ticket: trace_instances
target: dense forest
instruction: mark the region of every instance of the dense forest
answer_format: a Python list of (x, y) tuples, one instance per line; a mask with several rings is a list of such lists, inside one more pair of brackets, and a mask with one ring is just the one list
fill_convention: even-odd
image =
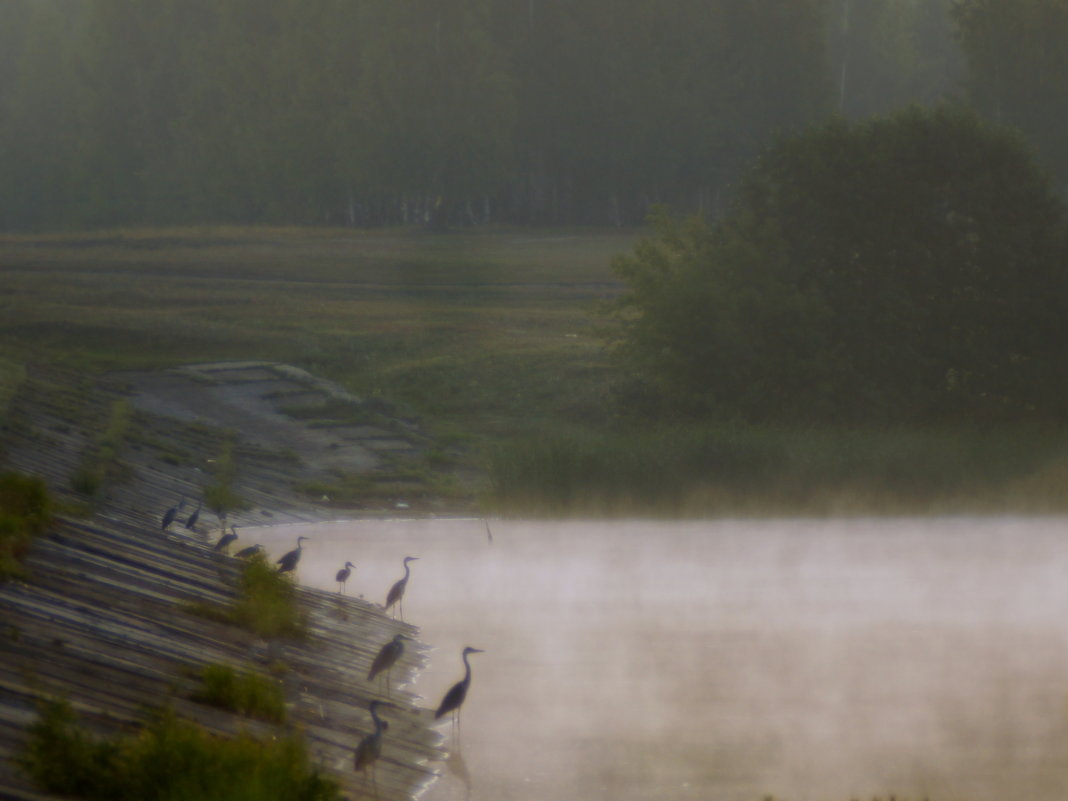
[(738, 176), (775, 134), (802, 128), (836, 113), (855, 119), (954, 96), (1025, 132), (1061, 188), (1068, 183), (1068, 144), (1062, 134), (1068, 114), (1068, 4), (1063, 0), (479, 0), (6, 0), (0, 7), (0, 230), (205, 222), (355, 225), (410, 223), (634, 224), (657, 202), (718, 217)]

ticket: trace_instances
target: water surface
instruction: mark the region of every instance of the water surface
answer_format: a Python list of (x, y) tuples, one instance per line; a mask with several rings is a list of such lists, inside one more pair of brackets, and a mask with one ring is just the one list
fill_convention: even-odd
[(435, 651), (416, 689), (432, 707), (462, 674), (460, 651), (467, 644), (487, 650), (472, 657), (474, 680), (464, 711), (460, 755), (442, 767), (443, 777), (424, 797), (429, 801), (665, 800), (678, 799), (834, 801), (880, 794), (945, 801), (1064, 801), (1068, 791), (1068, 521), (1057, 519), (954, 519), (543, 523), (492, 520), (492, 543), (481, 520), (395, 520), (280, 527), (252, 532), (275, 556), (291, 548), (298, 534), (308, 535), (299, 577), (308, 584), (336, 590), (333, 575), (347, 559), (358, 564), (347, 591), (381, 603), (407, 555), (415, 556), (404, 611)]

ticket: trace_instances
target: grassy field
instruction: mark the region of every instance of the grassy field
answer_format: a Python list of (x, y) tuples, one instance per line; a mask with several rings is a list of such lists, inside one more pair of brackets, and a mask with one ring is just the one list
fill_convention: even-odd
[(624, 426), (610, 402), (613, 377), (597, 336), (593, 307), (619, 290), (609, 266), (613, 255), (631, 250), (637, 233), (501, 230), (464, 232), (239, 229), (189, 229), (0, 238), (0, 362), (6, 386), (16, 387), (25, 364), (55, 363), (91, 373), (168, 367), (198, 361), (264, 359), (287, 362), (336, 381), (360, 397), (380, 397), (418, 416), (428, 431), (443, 442), (464, 445), (471, 466), (488, 471), (486, 507), (500, 513), (677, 515), (897, 511), (1063, 511), (1062, 479), (1068, 477), (1068, 438), (1062, 430), (753, 430), (724, 424), (651, 429)]
[(0, 347), (12, 362), (49, 361), (91, 371), (155, 368), (216, 359), (270, 359), (292, 363), (337, 381), (358, 395), (385, 397), (415, 409), (443, 428), (496, 435), (561, 414), (583, 402), (582, 394), (605, 366), (587, 312), (593, 302), (615, 291), (608, 265), (611, 256), (632, 246), (633, 234), (504, 233), (458, 234), (191, 230), (40, 239), (0, 238)]

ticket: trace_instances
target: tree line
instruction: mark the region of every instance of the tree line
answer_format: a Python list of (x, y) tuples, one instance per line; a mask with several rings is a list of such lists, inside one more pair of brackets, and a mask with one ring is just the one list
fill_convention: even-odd
[(1055, 133), (1064, 113), (1064, 0), (607, 0), (153, 0), (7, 0), (0, 8), (0, 229), (13, 230), (65, 226), (209, 222), (369, 225), (405, 223), (635, 224), (658, 202), (713, 217), (721, 212), (737, 178), (774, 133), (802, 128), (837, 112), (855, 118), (967, 90), (983, 110), (1024, 128), (1053, 169), (1068, 171), (1067, 146)]

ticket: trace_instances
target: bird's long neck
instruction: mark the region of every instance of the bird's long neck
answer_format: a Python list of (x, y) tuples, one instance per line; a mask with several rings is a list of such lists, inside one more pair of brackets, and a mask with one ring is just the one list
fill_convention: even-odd
[(381, 733), (383, 729), (384, 725), (383, 721), (379, 718), (378, 714), (377, 707), (372, 707), (370, 711), (374, 722), (375, 728), (375, 734), (377, 735)]
[(465, 674), (464, 678), (462, 682), (464, 686), (469, 685), (471, 678), (471, 668), (468, 659), (469, 655), (466, 651), (463, 654), (463, 660), (465, 667)]
[(408, 580), (410, 573), (410, 566), (408, 562), (404, 562), (405, 571), (405, 575), (403, 580), (406, 582)]

